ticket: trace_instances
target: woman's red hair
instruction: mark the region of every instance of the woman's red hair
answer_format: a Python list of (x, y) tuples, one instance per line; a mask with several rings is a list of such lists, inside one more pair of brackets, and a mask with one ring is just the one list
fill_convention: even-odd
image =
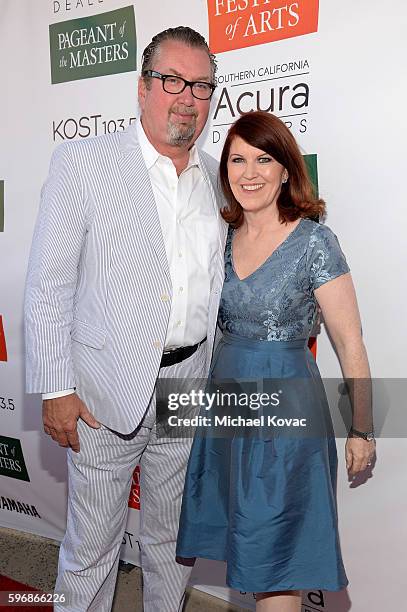
[(272, 114), (261, 111), (254, 111), (242, 115), (229, 129), (222, 152), (219, 171), (220, 183), (228, 205), (220, 212), (225, 221), (236, 228), (242, 224), (244, 216), (243, 209), (234, 196), (229, 183), (227, 165), (232, 141), (237, 137), (242, 138), (246, 143), (267, 153), (283, 166), (288, 172), (288, 181), (282, 184), (281, 192), (277, 200), (277, 205), (281, 223), (293, 221), (301, 217), (318, 219), (325, 214), (325, 204), (323, 200), (316, 197), (303, 157), (295, 140), (289, 128), (279, 119)]

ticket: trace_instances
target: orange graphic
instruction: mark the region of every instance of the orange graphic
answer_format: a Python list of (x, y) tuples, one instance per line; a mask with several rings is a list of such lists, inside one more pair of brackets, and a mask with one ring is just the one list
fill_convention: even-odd
[(2, 317), (0, 314), (0, 361), (7, 361), (7, 353), (5, 336), (3, 326)]
[(312, 353), (315, 359), (316, 359), (317, 355), (317, 338), (315, 337), (310, 337), (308, 341), (308, 346)]
[(209, 45), (212, 52), (217, 53), (276, 41), (299, 36), (318, 31), (319, 0), (298, 0), (294, 2), (285, 2), (281, 0), (208, 0), (209, 36)]
[(133, 478), (128, 503), (128, 507), (138, 510), (140, 510), (140, 466), (138, 465), (135, 469), (133, 473)]

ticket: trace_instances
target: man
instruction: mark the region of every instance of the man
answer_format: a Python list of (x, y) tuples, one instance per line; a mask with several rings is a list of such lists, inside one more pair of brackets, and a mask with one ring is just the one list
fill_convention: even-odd
[(156, 430), (154, 392), (157, 377), (205, 377), (210, 363), (223, 275), (223, 253), (226, 230), (216, 200), (216, 163), (193, 145), (207, 122), (216, 64), (201, 34), (181, 26), (156, 35), (145, 50), (138, 92), (141, 118), (124, 132), (62, 144), (53, 155), (49, 177), (45, 185), (30, 258), (26, 295), (27, 392), (42, 392), (44, 431), (68, 451), (69, 492), (67, 530), (61, 546), (56, 591), (67, 593), (69, 611), (107, 611), (111, 609), (132, 474), (138, 462), (141, 468), (141, 499), (140, 534), (145, 612), (180, 611), (189, 570), (175, 562), (175, 544), (184, 478), (191, 440), (158, 437)]

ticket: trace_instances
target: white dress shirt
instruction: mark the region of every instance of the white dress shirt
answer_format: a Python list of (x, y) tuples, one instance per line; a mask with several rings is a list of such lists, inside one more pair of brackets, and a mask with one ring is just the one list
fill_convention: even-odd
[[(191, 148), (188, 165), (178, 177), (174, 164), (170, 158), (160, 155), (149, 141), (139, 120), (137, 120), (137, 135), (143, 158), (146, 164), (153, 191), (161, 226), (172, 286), (172, 296), (170, 314), (165, 343), (165, 350), (186, 346), (191, 346), (203, 340), (206, 336), (210, 289), (214, 271), (214, 261), (217, 252), (219, 236), (218, 221), (209, 187), (201, 168), (198, 153), (195, 145)], [(42, 395), (43, 399), (51, 399), (74, 393), (74, 388)]]

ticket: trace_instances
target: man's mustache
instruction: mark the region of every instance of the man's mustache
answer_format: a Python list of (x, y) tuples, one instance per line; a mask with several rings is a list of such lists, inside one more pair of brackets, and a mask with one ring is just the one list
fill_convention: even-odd
[(170, 113), (175, 113), (180, 114), (189, 115), (197, 117), (198, 113), (196, 109), (192, 108), (188, 108), (184, 107), (185, 108), (177, 107), (173, 107), (170, 109)]

